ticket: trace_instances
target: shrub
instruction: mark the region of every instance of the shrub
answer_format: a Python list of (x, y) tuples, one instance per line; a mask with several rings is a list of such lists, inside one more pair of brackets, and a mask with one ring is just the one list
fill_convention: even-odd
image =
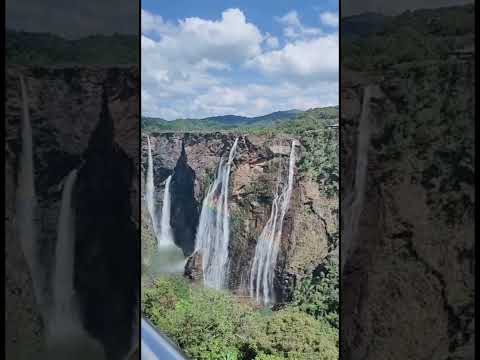
[[(237, 302), (232, 295), (191, 285), (183, 279), (174, 278), (156, 279), (152, 287), (144, 290), (142, 298), (142, 307), (144, 315), (173, 340), (193, 359), (204, 360), (279, 360), (284, 359), (307, 360), (328, 360), (338, 358), (338, 339), (337, 330), (324, 320), (319, 320), (296, 308), (291, 307), (280, 311), (258, 311), (247, 305)], [(302, 333), (301, 337), (294, 335)]]
[(339, 319), (338, 315), (339, 309), (339, 275), (338, 264), (330, 260), (328, 261), (325, 269), (318, 274), (304, 280), (294, 292), (294, 298), (293, 307), (310, 315), (317, 319), (322, 319), (327, 321), (336, 328), (338, 328)]
[(300, 359), (305, 360), (309, 359), (328, 360), (338, 359), (338, 337), (337, 330), (331, 327), (327, 322), (314, 319), (305, 313), (291, 309), (285, 309), (274, 313), (261, 328), (262, 332), (257, 334), (253, 339), (256, 349), (261, 353), (278, 356), (282, 356), (286, 359)]

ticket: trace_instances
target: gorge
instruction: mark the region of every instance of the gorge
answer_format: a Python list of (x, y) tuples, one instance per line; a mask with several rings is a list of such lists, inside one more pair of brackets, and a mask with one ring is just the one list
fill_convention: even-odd
[[(271, 305), (290, 299), (297, 284), (325, 262), (326, 257), (335, 253), (335, 246), (331, 247), (331, 238), (337, 230), (337, 209), (336, 198), (323, 193), (316, 182), (304, 171), (296, 169), (295, 164), (304, 161), (305, 147), (293, 136), (284, 134), (268, 135), (221, 133), (194, 133), (152, 132), (142, 137), (142, 181), (148, 181), (149, 145), (152, 149), (155, 188), (162, 189), (162, 185), (170, 176), (171, 208), (171, 224), (175, 244), (182, 249), (186, 259), (185, 274), (194, 280), (205, 281), (206, 285), (218, 289), (223, 288), (244, 296), (253, 296), (259, 303)], [(144, 269), (151, 267), (155, 257), (155, 237), (145, 198), (142, 204), (142, 258)], [(162, 194), (158, 194), (156, 206), (162, 207)]]

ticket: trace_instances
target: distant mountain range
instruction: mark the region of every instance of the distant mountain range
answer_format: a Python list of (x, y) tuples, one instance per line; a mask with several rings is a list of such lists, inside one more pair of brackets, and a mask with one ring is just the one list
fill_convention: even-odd
[(369, 12), (357, 15), (341, 18), (341, 35), (344, 39), (349, 38), (368, 36), (375, 33), (382, 31), (385, 27), (391, 17), (376, 13)]
[(430, 9), (419, 9), (412, 11), (406, 11), (401, 14), (394, 16), (390, 16), (377, 13), (371, 12), (345, 17), (341, 19), (341, 36), (342, 40), (349, 40), (367, 37), (374, 34), (394, 33), (404, 30), (414, 30), (422, 34), (451, 35), (459, 36), (470, 32), (471, 26), (474, 20), (475, 8), (473, 2), (470, 4)]
[(312, 116), (319, 118), (330, 119), (338, 119), (338, 106), (332, 106), (334, 107), (317, 108), (304, 111), (295, 109), (284, 111), (279, 111), (264, 115), (255, 117), (250, 117), (235, 115), (228, 115), (218, 116), (196, 119), (180, 119), (169, 121), (161, 118), (149, 117), (142, 117), (142, 129), (149, 130), (212, 130), (244, 128), (260, 128), (271, 127), (294, 120), (305, 115)]
[(126, 35), (116, 34), (108, 36), (102, 35), (95, 35), (73, 40), (65, 39), (59, 36), (48, 33), (34, 33), (11, 30), (7, 29), (5, 35), (6, 64), (50, 66), (52, 65), (67, 64), (98, 65), (117, 65), (138, 64), (140, 45), (139, 38), (135, 35)]

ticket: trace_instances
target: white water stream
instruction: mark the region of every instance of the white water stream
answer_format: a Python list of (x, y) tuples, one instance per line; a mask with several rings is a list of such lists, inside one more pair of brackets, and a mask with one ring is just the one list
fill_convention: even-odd
[(368, 152), (370, 144), (371, 129), (370, 118), (370, 102), (372, 90), (372, 86), (367, 86), (364, 90), (361, 116), (360, 116), (357, 135), (356, 165), (355, 169), (353, 186), (350, 192), (342, 202), (342, 214), (343, 222), (342, 243), (341, 247), (342, 253), (342, 262), (341, 267), (343, 268), (347, 259), (353, 251), (355, 239), (358, 229), (360, 216), (364, 206), (364, 201), (366, 188), (368, 164)]
[(151, 145), (150, 139), (147, 135), (148, 151), (148, 161), (146, 179), (145, 199), (146, 203), (147, 209), (151, 218), (152, 223), (153, 231), (158, 243), (159, 242), (157, 223), (156, 211), (155, 202), (155, 189), (154, 182), (153, 161)]
[(229, 222), (228, 192), (230, 172), (238, 141), (237, 137), (230, 151), (227, 161), (221, 158), (217, 171), (216, 178), (209, 188), (208, 192), (203, 201), (199, 224), (195, 242), (195, 250), (199, 252), (202, 256), (202, 262), (204, 282), (206, 286), (218, 289), (226, 288), (226, 284), (228, 269), (228, 251), (230, 231)]
[(158, 241), (159, 248), (169, 246), (175, 246), (173, 237), (172, 230), (170, 223), (171, 205), (170, 184), (171, 186), (172, 174), (166, 179), (165, 184), (162, 209), (160, 225), (160, 235)]
[(277, 190), (272, 203), (271, 214), (258, 239), (255, 251), (255, 255), (252, 263), (249, 280), (249, 288), (250, 296), (256, 299), (257, 302), (265, 305), (269, 305), (275, 302), (273, 287), (274, 272), (277, 261), (285, 215), (288, 209), (293, 187), (295, 164), (295, 150), (296, 142), (292, 141), (289, 163), (287, 182), (282, 191)]

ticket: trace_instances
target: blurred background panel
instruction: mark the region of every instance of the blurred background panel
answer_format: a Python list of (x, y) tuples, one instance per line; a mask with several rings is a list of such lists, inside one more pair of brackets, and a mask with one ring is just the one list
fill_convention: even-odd
[(341, 353), (343, 359), (474, 359), (474, 245), (475, 71), (474, 45), (475, 35), (475, 4), (471, 1), (345, 1), (341, 2), (340, 42), (341, 88), (340, 100), (341, 156), (341, 304)]
[(139, 188), (138, 184), (139, 152), (139, 4), (134, 0), (65, 2), (54, 0), (43, 1), (9, 0), (6, 4), (5, 105), (6, 285), (6, 359), (124, 359), (133, 354), (138, 345), (139, 311)]

